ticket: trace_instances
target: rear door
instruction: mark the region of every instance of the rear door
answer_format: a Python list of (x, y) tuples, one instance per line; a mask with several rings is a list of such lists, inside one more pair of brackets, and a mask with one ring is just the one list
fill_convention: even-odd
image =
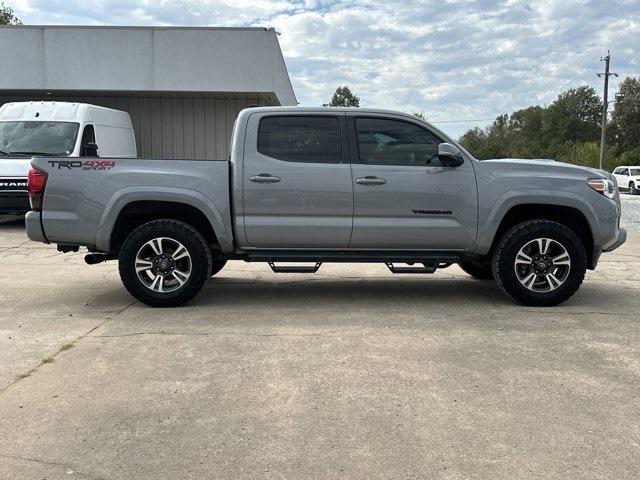
[(451, 250), (464, 249), (472, 246), (476, 238), (478, 201), (475, 174), (472, 161), (466, 158), (461, 166), (451, 167), (441, 165), (437, 155), (438, 147), (444, 140), (421, 124), (402, 117), (359, 116), (355, 113), (348, 116), (349, 134), (353, 144), (352, 169), (354, 192), (354, 225), (350, 247), (354, 249)]
[(350, 166), (347, 154), (347, 142), (344, 114), (332, 112), (327, 114), (279, 113), (254, 113), (248, 120), (245, 142), (243, 168), (242, 172), (244, 223), (246, 239), (250, 247), (275, 249), (280, 248), (336, 249), (347, 249), (352, 230), (353, 192)]

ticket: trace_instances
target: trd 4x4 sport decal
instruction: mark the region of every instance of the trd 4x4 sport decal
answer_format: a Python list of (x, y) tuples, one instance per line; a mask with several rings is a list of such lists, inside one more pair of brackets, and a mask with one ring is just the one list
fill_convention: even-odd
[(48, 162), (52, 167), (60, 169), (66, 168), (67, 169), (80, 168), (83, 170), (109, 170), (116, 166), (116, 162), (111, 160), (89, 160), (81, 161), (59, 160), (53, 160)]

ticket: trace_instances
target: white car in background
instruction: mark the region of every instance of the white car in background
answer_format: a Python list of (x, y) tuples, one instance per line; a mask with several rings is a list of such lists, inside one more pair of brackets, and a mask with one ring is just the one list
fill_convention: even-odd
[(613, 175), (615, 178), (619, 189), (626, 190), (633, 195), (640, 193), (640, 166), (619, 166), (613, 171)]

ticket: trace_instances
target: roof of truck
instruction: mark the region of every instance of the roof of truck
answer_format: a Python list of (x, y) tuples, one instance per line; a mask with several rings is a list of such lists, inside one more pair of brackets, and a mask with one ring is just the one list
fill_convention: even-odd
[(265, 112), (272, 111), (282, 113), (282, 112), (303, 113), (325, 113), (333, 111), (334, 112), (354, 112), (368, 114), (385, 114), (405, 116), (415, 118), (419, 117), (399, 111), (389, 109), (354, 107), (312, 107), (290, 106), (267, 106), (265, 107), (251, 107), (245, 110), (260, 112)]

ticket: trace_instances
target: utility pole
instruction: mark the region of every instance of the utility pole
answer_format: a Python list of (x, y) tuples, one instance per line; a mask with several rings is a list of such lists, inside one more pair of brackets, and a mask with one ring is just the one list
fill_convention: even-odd
[(605, 62), (605, 73), (598, 73), (598, 77), (604, 77), (603, 112), (602, 117), (601, 136), (599, 160), (599, 169), (603, 169), (606, 128), (608, 104), (608, 90), (609, 76), (619, 76), (615, 73), (610, 73), (610, 51), (608, 51), (607, 56), (600, 59), (600, 60)]

